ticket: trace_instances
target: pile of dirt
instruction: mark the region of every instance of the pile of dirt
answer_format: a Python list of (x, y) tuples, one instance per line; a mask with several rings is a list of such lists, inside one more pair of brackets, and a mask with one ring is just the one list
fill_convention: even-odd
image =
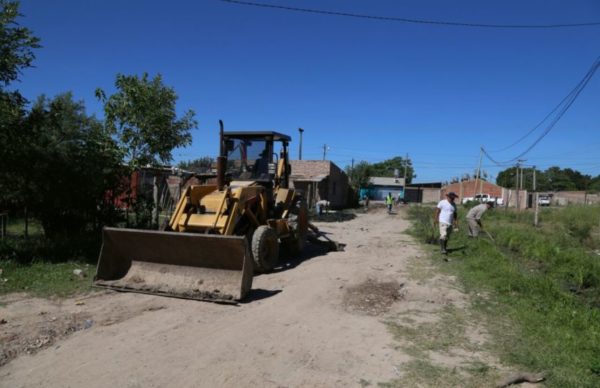
[(403, 289), (404, 285), (395, 281), (385, 282), (379, 282), (373, 279), (369, 279), (358, 285), (347, 288), (344, 297), (343, 304), (345, 309), (350, 312), (356, 312), (372, 316), (377, 316), (387, 312), (393, 303), (400, 300), (404, 297)]

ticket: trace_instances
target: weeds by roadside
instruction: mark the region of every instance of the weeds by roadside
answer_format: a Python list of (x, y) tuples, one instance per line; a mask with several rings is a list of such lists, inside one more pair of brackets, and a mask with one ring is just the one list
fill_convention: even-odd
[[(91, 282), (90, 278), (95, 272), (95, 267), (87, 263), (75, 262), (58, 263), (40, 262), (35, 262), (28, 264), (21, 264), (12, 260), (0, 260), (0, 295), (16, 292), (26, 292), (36, 296), (46, 297), (59, 296), (67, 296), (91, 290)], [(75, 275), (73, 271), (78, 269), (82, 271), (80, 275)]]
[[(548, 386), (561, 386), (594, 387), (600, 385), (600, 258), (597, 254), (600, 244), (600, 207), (586, 207), (544, 210), (541, 215), (541, 227), (533, 228), (533, 217), (530, 213), (507, 211), (500, 209), (487, 213), (484, 224), (494, 237), (494, 242), (486, 237), (470, 241), (462, 230), (451, 237), (450, 248), (462, 248), (453, 254), (455, 260), (446, 265), (447, 270), (460, 278), (469, 292), (475, 295), (485, 294), (486, 298), (476, 298), (475, 307), (487, 320), (494, 341), (492, 348), (504, 362), (532, 371), (545, 371)], [(432, 208), (414, 207), (409, 210), (414, 225), (412, 233), (426, 243), (434, 232), (431, 225)], [(464, 212), (461, 208), (458, 215), (464, 223)]]

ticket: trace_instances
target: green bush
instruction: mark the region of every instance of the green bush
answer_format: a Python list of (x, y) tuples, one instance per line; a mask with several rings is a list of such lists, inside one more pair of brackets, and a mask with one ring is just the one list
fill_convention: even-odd
[(27, 264), (38, 261), (50, 262), (54, 263), (75, 260), (94, 263), (98, 256), (101, 243), (99, 234), (95, 233), (87, 233), (76, 237), (50, 240), (42, 236), (35, 236), (27, 238), (23, 237), (8, 237), (0, 241), (0, 260), (10, 260), (20, 264)]

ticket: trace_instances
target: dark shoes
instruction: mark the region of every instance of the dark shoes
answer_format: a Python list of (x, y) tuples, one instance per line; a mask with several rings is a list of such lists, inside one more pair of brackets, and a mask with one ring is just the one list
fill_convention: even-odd
[(447, 255), (447, 240), (442, 239), (438, 240), (440, 241), (441, 252), (443, 255)]

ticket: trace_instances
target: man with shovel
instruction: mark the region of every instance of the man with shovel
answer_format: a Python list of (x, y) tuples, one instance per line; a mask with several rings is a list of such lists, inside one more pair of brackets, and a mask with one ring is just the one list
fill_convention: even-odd
[(469, 237), (473, 238), (477, 238), (482, 229), (481, 219), (483, 215), (488, 209), (493, 208), (495, 204), (493, 201), (488, 201), (490, 202), (480, 204), (470, 209), (466, 216), (468, 226), (469, 230)]

